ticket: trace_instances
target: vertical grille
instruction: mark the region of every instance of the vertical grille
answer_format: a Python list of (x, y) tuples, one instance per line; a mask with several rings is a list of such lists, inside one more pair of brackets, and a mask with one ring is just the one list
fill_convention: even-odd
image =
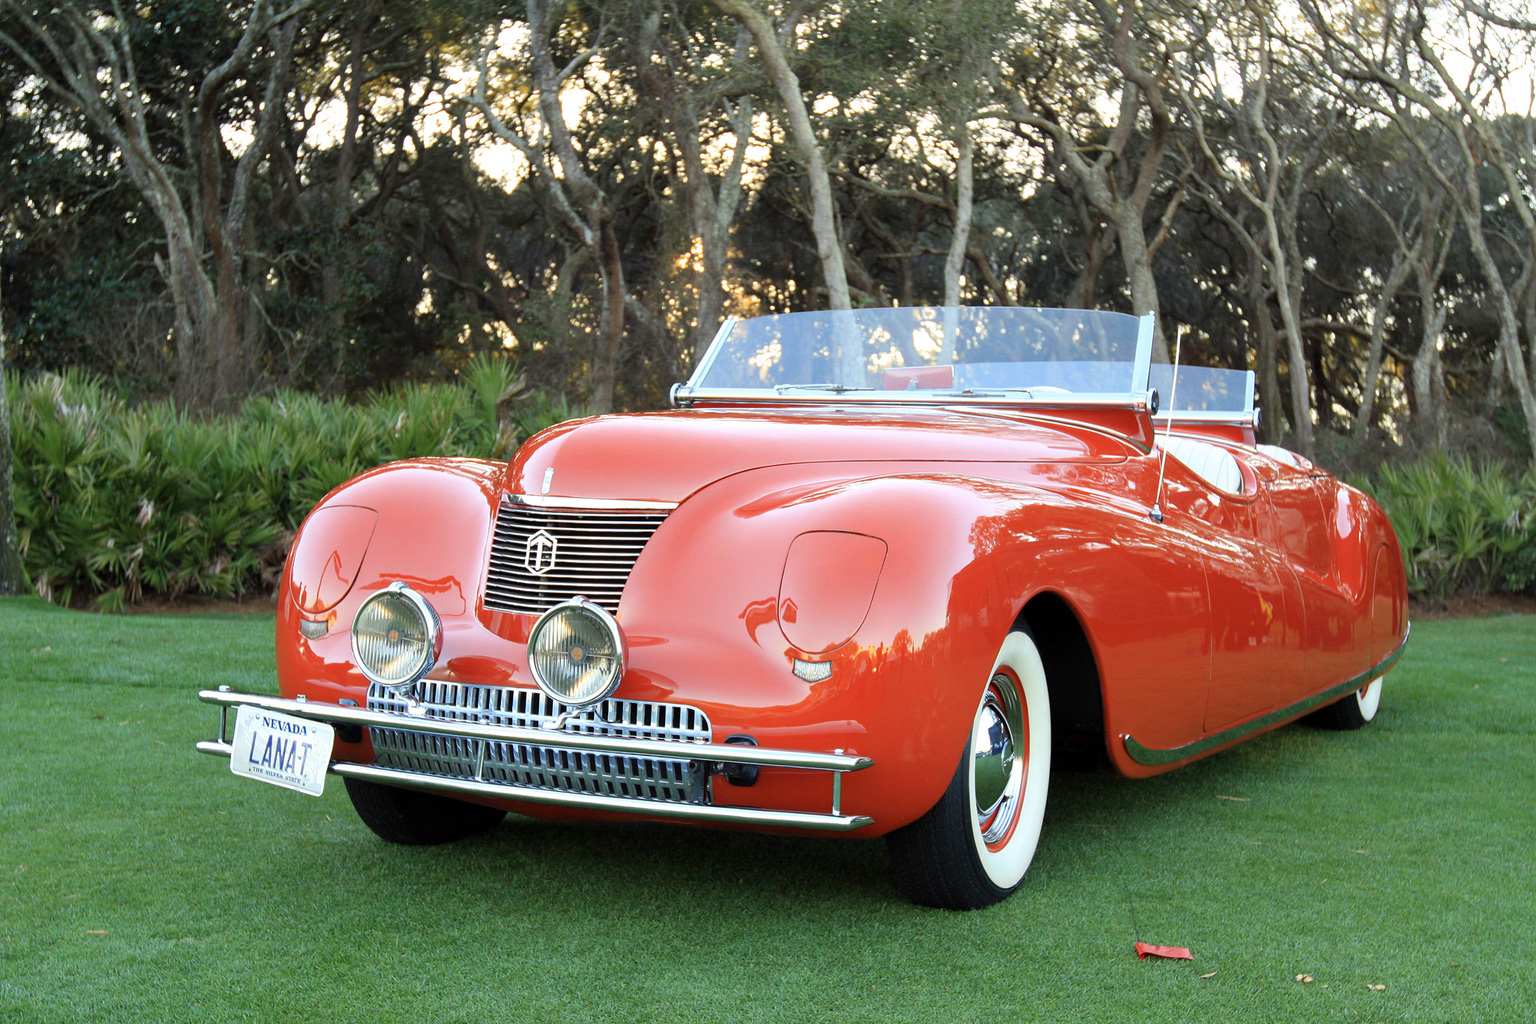
[[(693, 798), (688, 762), (578, 751), (554, 745), (560, 733), (550, 732), (551, 745), (486, 742), (481, 779), (507, 785), (687, 803)], [(554, 720), (570, 709), (539, 691), (512, 687), (495, 687), (425, 680), (420, 693), (421, 714), (432, 719), (533, 728)], [(600, 702), (584, 717), (568, 721), (566, 729), (589, 735), (705, 743), (711, 739), (710, 724), (703, 711), (683, 705), (613, 699)], [(371, 728), (370, 735), (380, 766), (464, 778), (475, 777), (480, 741), (397, 729)], [(406, 700), (376, 685), (369, 688), (368, 709), (403, 714), (407, 709)]]
[(498, 511), (484, 595), (485, 608), (506, 612), (537, 614), (562, 601), (581, 595), (615, 614), (627, 578), (645, 545), (667, 515), (665, 511), (652, 512), (535, 508), (505, 502)]

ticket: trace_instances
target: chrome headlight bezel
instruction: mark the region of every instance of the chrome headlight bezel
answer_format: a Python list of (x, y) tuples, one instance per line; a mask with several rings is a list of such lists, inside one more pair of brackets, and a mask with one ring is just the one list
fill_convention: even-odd
[[(561, 704), (572, 707), (590, 707), (609, 697), (616, 690), (623, 678), (627, 653), (623, 634), (615, 618), (603, 607), (579, 597), (558, 604), (545, 611), (534, 624), (528, 635), (528, 664), (535, 683), (542, 692)], [(595, 668), (601, 673), (597, 685), (574, 688), (564, 685), (549, 672), (562, 656), (578, 663), (589, 656), (583, 644), (580, 656), (572, 659), (569, 649), (562, 651), (560, 638), (548, 635), (549, 630), (564, 627), (569, 635), (572, 622), (586, 627), (607, 642), (607, 650), (598, 653), (608, 664)], [(546, 641), (542, 650), (540, 641)]]
[[(436, 665), (443, 646), (443, 631), (440, 618), (427, 599), (404, 582), (395, 582), (367, 598), (359, 607), (354, 617), (351, 633), (351, 646), (354, 662), (365, 677), (371, 682), (400, 693), (408, 692)], [(402, 666), (404, 671), (388, 674), (382, 672), (365, 646), (370, 638), (359, 630), (369, 612), (388, 605), (405, 614), (408, 624), (419, 628), (420, 642), (414, 645), (415, 655)], [(415, 617), (416, 623), (408, 623), (411, 617)]]

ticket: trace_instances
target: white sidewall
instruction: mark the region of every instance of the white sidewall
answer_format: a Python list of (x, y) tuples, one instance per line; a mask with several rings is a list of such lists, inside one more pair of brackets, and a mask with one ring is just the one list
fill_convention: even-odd
[(1354, 696), (1362, 719), (1367, 723), (1375, 717), (1380, 704), (1383, 681), (1383, 677), (1378, 677), (1360, 690), (1356, 691)]
[[(1051, 760), (1051, 733), (1049, 700), (1045, 674), (1037, 649), (1029, 636), (1021, 632), (1011, 632), (1006, 639), (988, 676), (988, 683), (1005, 666), (1019, 679), (1028, 735), (1027, 773), (1018, 811), (1018, 821), (1006, 845), (995, 851), (988, 848), (974, 812), (968, 813), (973, 847), (986, 874), (993, 884), (1003, 889), (1011, 889), (1020, 883), (1031, 862), (1038, 843), (1045, 808)], [(968, 765), (967, 809), (975, 808), (975, 777)], [(970, 758), (969, 733), (965, 757)], [(977, 713), (985, 699), (985, 689)]]

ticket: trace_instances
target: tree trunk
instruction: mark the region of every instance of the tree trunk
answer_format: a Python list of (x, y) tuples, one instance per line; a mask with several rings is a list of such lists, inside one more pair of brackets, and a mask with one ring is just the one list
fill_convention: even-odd
[[(770, 80), (783, 104), (798, 157), (804, 167), (812, 200), (812, 228), (819, 263), (832, 310), (849, 310), (851, 305), (841, 241), (837, 232), (829, 177), (821, 150), (810, 121), (798, 78), (790, 67), (785, 49), (765, 14), (746, 0), (713, 0), (716, 7), (741, 22), (752, 33)], [(858, 361), (862, 369), (862, 356)]]
[(968, 125), (961, 123), (957, 129), (958, 153), (957, 176), (957, 198), (950, 244), (944, 270), (944, 306), (953, 307), (960, 305), (960, 275), (966, 260), (973, 210), (974, 180), (973, 176), (974, 144)]
[(1399, 249), (1395, 253), (1388, 277), (1373, 309), (1369, 352), (1361, 389), (1361, 399), (1352, 432), (1355, 441), (1364, 441), (1373, 421), (1386, 332), (1386, 321), (1391, 306), (1408, 275), (1411, 257)]
[(1519, 340), (1519, 323), (1514, 303), (1500, 274), (1500, 270), (1488, 246), (1481, 222), (1481, 210), (1462, 207), (1462, 218), (1473, 252), (1493, 298), (1499, 324), (1498, 349), (1509, 380), (1513, 385), (1526, 420), (1527, 438), (1532, 451), (1536, 453), (1536, 396), (1532, 390)]
[(1279, 443), (1285, 435), (1286, 420), (1282, 395), (1278, 374), (1278, 345), (1268, 307), (1268, 293), (1259, 260), (1255, 257), (1247, 279), (1248, 311), (1249, 321), (1256, 334), (1256, 368), (1259, 407), (1262, 411), (1259, 433), (1260, 439), (1268, 443)]
[(6, 371), (8, 346), (4, 318), (3, 296), (0, 296), (0, 595), (16, 595), (26, 592), (26, 573), (21, 559), (19, 540), (14, 511), (13, 468), (13, 452), (11, 432), (10, 398)]
[(1412, 368), (1412, 383), (1415, 413), (1418, 421), (1414, 432), (1423, 443), (1442, 444), (1446, 430), (1445, 413), (1441, 399), (1443, 388), (1441, 380), (1443, 373), (1440, 349), (1441, 337), (1448, 309), (1434, 302), (1432, 294), (1426, 298), (1421, 294), (1422, 331), (1419, 349)]
[(602, 328), (597, 336), (591, 375), (591, 404), (596, 412), (613, 411), (617, 373), (624, 325), (625, 293), (621, 254), (612, 219), (602, 222), (599, 257), (602, 268)]
[(1113, 227), (1095, 218), (1087, 227), (1083, 246), (1084, 261), (1068, 291), (1066, 303), (1070, 308), (1094, 309), (1098, 281), (1104, 265), (1115, 246), (1116, 233)]

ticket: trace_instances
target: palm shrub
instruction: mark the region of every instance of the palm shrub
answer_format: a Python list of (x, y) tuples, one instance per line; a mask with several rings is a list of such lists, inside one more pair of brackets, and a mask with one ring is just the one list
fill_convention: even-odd
[(539, 395), (505, 404), (521, 390), (514, 370), (505, 360), (473, 362), (460, 383), (398, 386), (355, 404), (285, 390), (248, 400), (237, 417), (193, 419), (164, 401), (129, 409), (97, 379), (78, 372), (9, 380), (18, 534), (26, 567), (39, 595), (67, 605), (89, 596), (97, 608), (117, 610), (148, 595), (232, 597), (274, 585), (288, 544), (309, 509), (351, 476), (391, 460), (421, 456), (504, 455), (532, 431), (583, 412), (562, 400)]
[(1536, 580), (1536, 468), (1514, 476), (1502, 462), (1490, 462), (1477, 467), (1468, 460), (1437, 455), (1406, 466), (1383, 465), (1373, 481), (1363, 484), (1384, 507), (1394, 524), (1407, 564), (1410, 590), (1417, 595), (1439, 600), (1457, 593), (1482, 594), (1529, 589)]

